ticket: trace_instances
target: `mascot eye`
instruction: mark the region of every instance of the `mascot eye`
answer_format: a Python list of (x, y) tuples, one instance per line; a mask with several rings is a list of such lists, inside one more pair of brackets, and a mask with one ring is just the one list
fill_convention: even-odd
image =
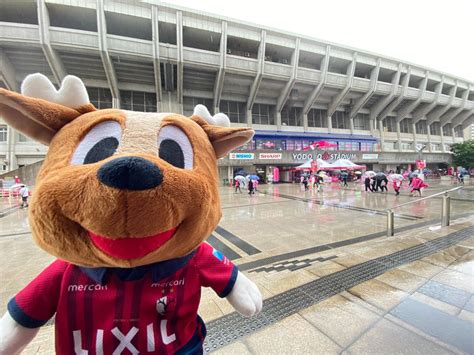
[(192, 146), (186, 134), (178, 127), (172, 125), (168, 125), (160, 129), (158, 140), (159, 157), (175, 167), (186, 169), (193, 169), (193, 151)]
[(82, 140), (76, 149), (72, 158), (71, 163), (73, 165), (91, 164), (107, 158), (114, 154), (120, 142), (122, 130), (120, 124), (115, 121), (105, 121), (93, 127)]

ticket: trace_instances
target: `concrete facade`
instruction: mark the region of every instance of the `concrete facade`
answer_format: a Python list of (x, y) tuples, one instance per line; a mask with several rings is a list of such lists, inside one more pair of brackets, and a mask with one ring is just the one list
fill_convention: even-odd
[[(463, 131), (474, 121), (474, 83), (451, 75), (406, 62), (357, 49), (176, 6), (153, 1), (71, 0), (41, 0), (21, 1), (5, 0), (0, 3), (0, 86), (16, 91), (25, 76), (33, 72), (42, 72), (57, 84), (69, 73), (84, 79), (93, 103), (100, 108), (115, 107), (145, 111), (169, 111), (190, 114), (197, 103), (205, 104), (211, 111), (227, 113), (235, 126), (251, 126), (257, 131), (316, 133), (337, 135), (364, 135), (374, 137), (379, 142), (370, 149), (377, 154), (382, 168), (385, 161), (404, 163), (416, 156), (417, 145), (427, 145), (424, 158), (431, 163), (449, 162), (449, 145), (463, 140)], [(9, 170), (43, 159), (46, 147), (29, 141), (20, 141), (19, 136), (0, 122), (0, 169)], [(234, 163), (227, 159), (220, 163)], [(2, 129), (7, 130), (3, 140)]]

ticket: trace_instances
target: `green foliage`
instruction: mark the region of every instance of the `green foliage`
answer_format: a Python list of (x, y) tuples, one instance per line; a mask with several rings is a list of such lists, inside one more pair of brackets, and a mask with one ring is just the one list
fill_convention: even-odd
[(453, 163), (457, 166), (461, 166), (465, 168), (469, 168), (474, 167), (474, 140), (470, 140), (462, 143), (456, 143), (451, 146), (451, 150), (454, 154), (453, 157)]

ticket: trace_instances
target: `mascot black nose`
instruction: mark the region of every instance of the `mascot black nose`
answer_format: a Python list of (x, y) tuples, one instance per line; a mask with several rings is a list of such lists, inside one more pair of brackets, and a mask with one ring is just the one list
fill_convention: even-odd
[(132, 190), (144, 190), (153, 188), (159, 186), (163, 180), (163, 175), (158, 166), (147, 160), (139, 157), (120, 157), (106, 163), (98, 170), (97, 174), (99, 181), (106, 185), (114, 188)]

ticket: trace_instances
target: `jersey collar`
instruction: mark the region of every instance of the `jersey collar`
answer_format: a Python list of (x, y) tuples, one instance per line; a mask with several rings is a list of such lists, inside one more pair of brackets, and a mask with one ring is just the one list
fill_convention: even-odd
[(80, 270), (97, 283), (104, 285), (108, 282), (109, 278), (108, 275), (114, 273), (123, 281), (135, 281), (141, 279), (147, 272), (151, 272), (152, 282), (158, 282), (163, 279), (172, 275), (178, 270), (185, 266), (192, 258), (196, 251), (193, 252), (183, 257), (164, 261), (152, 264), (140, 266), (132, 268), (94, 268), (80, 267)]

